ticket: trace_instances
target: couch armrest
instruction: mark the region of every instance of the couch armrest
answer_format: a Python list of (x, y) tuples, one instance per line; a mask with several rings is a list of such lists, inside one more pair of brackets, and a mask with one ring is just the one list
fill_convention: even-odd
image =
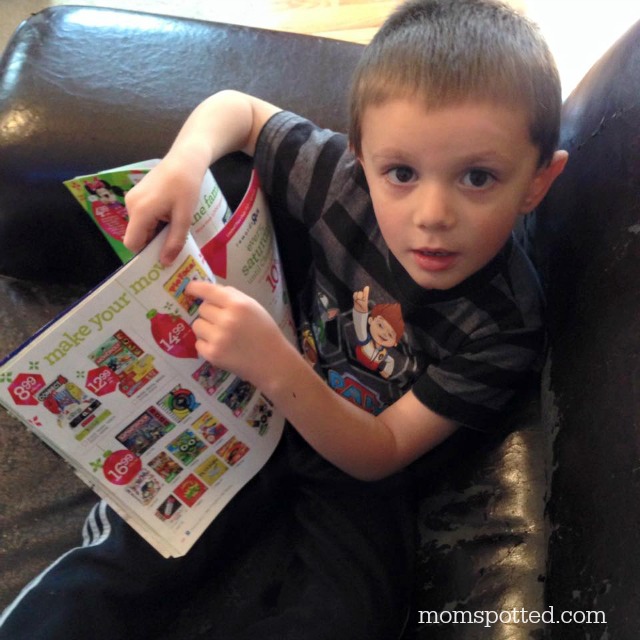
[(639, 434), (640, 397), (636, 392), (639, 376), (640, 333), (638, 326), (640, 303), (640, 108), (640, 22), (628, 31), (594, 66), (564, 104), (561, 146), (571, 154), (566, 170), (555, 183), (537, 215), (535, 237), (537, 260), (546, 281), (551, 349), (543, 393), (543, 416), (553, 448), (553, 469), (548, 507), (550, 521), (549, 568), (546, 582), (548, 601), (559, 611), (602, 611), (608, 620), (552, 627), (552, 638), (631, 638), (640, 626), (640, 610), (637, 605), (640, 582), (638, 507), (640, 500)]

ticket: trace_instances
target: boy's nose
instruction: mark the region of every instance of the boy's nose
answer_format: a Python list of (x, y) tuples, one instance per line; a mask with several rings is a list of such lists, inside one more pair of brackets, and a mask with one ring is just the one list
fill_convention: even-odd
[(424, 184), (417, 195), (418, 200), (415, 209), (414, 220), (416, 225), (428, 229), (446, 229), (452, 227), (455, 223), (455, 218), (450, 195), (446, 187), (436, 183)]

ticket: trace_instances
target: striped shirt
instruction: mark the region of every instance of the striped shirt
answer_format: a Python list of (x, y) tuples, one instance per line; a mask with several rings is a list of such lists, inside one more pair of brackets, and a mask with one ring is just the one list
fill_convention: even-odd
[[(530, 382), (531, 372), (538, 366), (544, 345), (540, 285), (531, 263), (513, 237), (490, 263), (455, 287), (447, 290), (428, 290), (418, 286), (389, 251), (377, 225), (364, 174), (349, 148), (345, 135), (318, 128), (307, 120), (286, 111), (272, 117), (260, 133), (255, 155), (256, 168), (269, 201), (285, 261), (290, 253), (307, 258), (303, 264), (286, 264), (285, 272), (302, 285), (291, 290), (303, 353), (334, 390), (365, 409), (376, 414), (411, 389), (419, 400), (433, 411), (472, 428), (490, 430), (515, 392)], [(369, 291), (366, 309), (354, 301), (354, 294)]]

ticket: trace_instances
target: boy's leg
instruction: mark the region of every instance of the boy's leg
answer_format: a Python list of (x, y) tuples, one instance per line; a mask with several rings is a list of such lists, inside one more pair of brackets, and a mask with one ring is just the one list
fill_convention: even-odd
[[(288, 430), (281, 446), (260, 474), (237, 495), (185, 558), (165, 560), (110, 511), (110, 528), (96, 525), (103, 519), (93, 519), (94, 546), (71, 550), (27, 588), (14, 607), (8, 608), (0, 633), (0, 640), (49, 640), (159, 638), (165, 635), (152, 625), (167, 623), (164, 632), (185, 633), (184, 637), (274, 639), (389, 640), (397, 636), (406, 613), (414, 554), (415, 518), (414, 504), (401, 476), (379, 483), (363, 483), (353, 480), (319, 458), (293, 430)], [(237, 604), (223, 606), (220, 596), (225, 596), (230, 583), (225, 580), (210, 592), (211, 578), (234, 574), (236, 561), (243, 556), (249, 560), (250, 581), (256, 588), (247, 589), (244, 580)], [(201, 606), (207, 620), (198, 625), (205, 635), (184, 629), (185, 602), (198, 593), (215, 596)], [(267, 526), (271, 521), (286, 525), (286, 541)], [(274, 570), (275, 581), (266, 576), (265, 565), (273, 566), (282, 556), (282, 566)], [(259, 552), (246, 554), (253, 545)]]
[[(85, 545), (69, 550), (29, 584), (3, 614), (0, 635), (1, 640), (37, 639), (88, 638), (126, 637), (127, 615), (131, 603), (141, 599), (154, 574), (168, 573), (169, 564), (101, 501), (88, 516), (84, 529)], [(93, 539), (87, 543), (87, 535)], [(135, 625), (136, 619), (130, 622)]]
[(244, 640), (259, 638), (263, 640), (392, 640), (399, 637), (408, 612), (412, 584), (416, 537), (416, 513), (413, 492), (406, 477), (399, 475), (380, 482), (368, 483), (354, 480), (320, 458), (295, 434), (288, 438), (290, 464), (294, 470), (291, 480), (297, 486), (295, 512), (294, 547), (273, 614), (235, 633), (226, 630), (223, 637)]
[(102, 502), (91, 513), (85, 526), (85, 545), (69, 551), (29, 584), (0, 618), (0, 640), (81, 640), (92, 639), (125, 640), (162, 637), (161, 629), (174, 618), (192, 593), (196, 592), (201, 581), (206, 580), (227, 562), (233, 562), (235, 551), (250, 543), (263, 522), (268, 521), (278, 505), (272, 498), (279, 473), (277, 450), (263, 471), (239, 492), (185, 557), (166, 560)]

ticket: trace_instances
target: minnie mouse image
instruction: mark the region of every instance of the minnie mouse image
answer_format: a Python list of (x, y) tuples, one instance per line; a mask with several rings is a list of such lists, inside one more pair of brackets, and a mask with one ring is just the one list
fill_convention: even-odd
[(113, 186), (104, 179), (96, 178), (83, 184), (88, 194), (88, 200), (91, 204), (92, 211), (94, 218), (102, 230), (110, 237), (122, 242), (128, 221), (128, 211), (120, 199), (124, 198), (125, 192), (119, 187)]

